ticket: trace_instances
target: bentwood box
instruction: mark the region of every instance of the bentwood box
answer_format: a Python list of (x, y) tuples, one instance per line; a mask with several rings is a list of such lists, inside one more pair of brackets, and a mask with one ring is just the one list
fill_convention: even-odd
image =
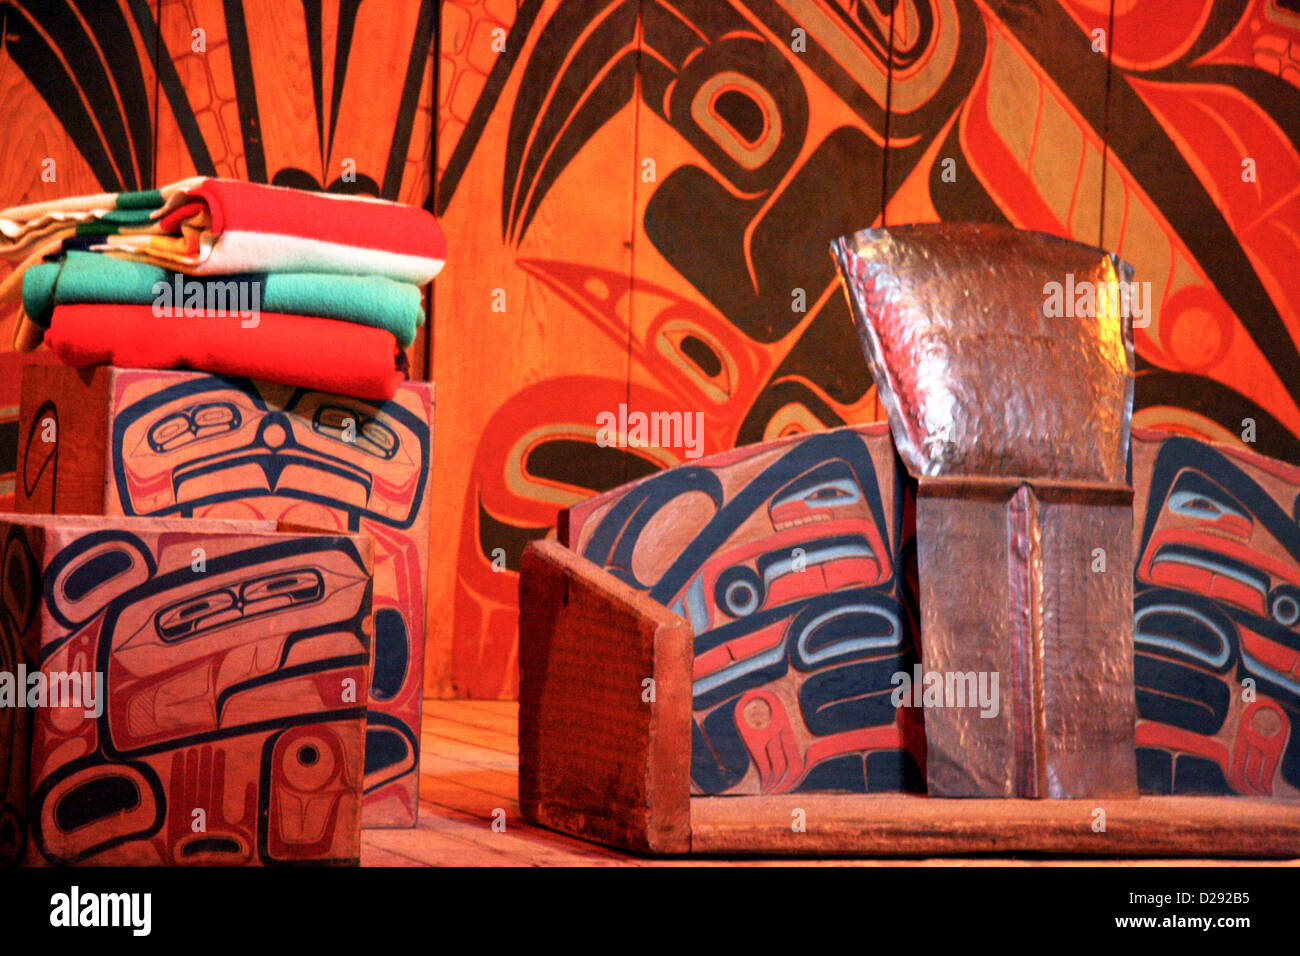
[(371, 543), (364, 535), (276, 533), (271, 522), (0, 514), (0, 860), (32, 864), (161, 865), (356, 864), (359, 860), (370, 643)]
[(59, 365), (30, 365), (25, 368), (20, 413), (16, 507), (19, 512), (194, 518), (263, 518), (301, 529), (366, 535), (374, 541), (374, 660), (367, 729), (364, 825), (413, 826), (417, 816), (420, 701), (422, 693), (433, 401), (431, 383), (405, 383), (391, 401), (382, 402), (196, 372), (133, 370), (105, 366), (85, 371)]
[[(520, 597), (520, 805), (526, 818), (559, 831), (641, 852), (921, 856), (960, 853), (1058, 853), (1076, 856), (1294, 857), (1300, 844), (1300, 630), (1300, 539), (1291, 513), (1300, 491), (1300, 470), (1248, 452), (1167, 433), (1134, 431), (1131, 548), (1112, 540), (1103, 573), (1092, 548), (1074, 547), (1089, 572), (1134, 595), (1130, 620), (1111, 625), (1133, 635), (1128, 667), (1138, 715), (1127, 765), (1141, 792), (1077, 799), (938, 797), (928, 789), (925, 721), (949, 708), (985, 712), (984, 688), (965, 698), (915, 693), (920, 677), (941, 673), (929, 662), (924, 593), (917, 588), (917, 499), (882, 423), (781, 438), (699, 460), (605, 492), (562, 513), (559, 540), (533, 543), (524, 553)], [(1045, 509), (1071, 505), (1072, 488), (1047, 488)], [(997, 595), (967, 591), (968, 604), (981, 614)], [(1001, 488), (991, 486), (981, 505), (1002, 508)], [(1055, 577), (1070, 570), (1065, 554), (1052, 558)]]

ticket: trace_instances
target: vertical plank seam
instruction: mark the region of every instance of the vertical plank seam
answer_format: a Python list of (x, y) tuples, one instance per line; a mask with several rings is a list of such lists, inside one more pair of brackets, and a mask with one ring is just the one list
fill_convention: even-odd
[(252, 54), (242, 0), (222, 0), (226, 23), (228, 50), (231, 62), (244, 155), (245, 175), (250, 182), (269, 183), (261, 130), (260, 111), (257, 100), (255, 79), (252, 63)]
[[(1046, 652), (1045, 613), (1045, 569), (1042, 514), (1043, 505), (1031, 484), (1026, 486), (1028, 522), (1027, 521), (1029, 574), (1030, 636), (1031, 640), (1030, 673), (1032, 685), (1033, 729), (1034, 797), (1041, 799), (1049, 797), (1046, 745), (1047, 739), (1045, 685), (1044, 673)], [(1058, 596), (1060, 592), (1059, 585), (1056, 589)]]
[(151, 152), (152, 156), (148, 188), (141, 184), (141, 189), (155, 189), (159, 186), (157, 181), (158, 157), (159, 104), (162, 93), (158, 64), (161, 53), (161, 0), (155, 0), (154, 33), (154, 54), (153, 58), (154, 76), (153, 119), (151, 130)]
[[(894, 21), (897, 2), (890, 7), (889, 33), (887, 39), (887, 59), (886, 96), (883, 139), (880, 223), (882, 228), (888, 226), (887, 209), (889, 197), (888, 180), (892, 102)], [(877, 389), (874, 393), (874, 420), (879, 421), (886, 417)]]
[[(438, 127), (440, 96), (440, 73), (441, 21), (442, 3), (438, 1), (435, 5), (433, 26), (429, 42), (430, 69), (432, 86), (429, 142), (426, 155), (429, 166), (430, 188), (423, 207), (433, 215), (437, 205), (437, 192), (439, 184), (438, 159)], [(423, 381), (434, 382), (432, 362), (433, 357), (434, 319), (436, 308), (436, 279), (429, 285), (425, 299), (426, 320), (423, 347)], [(435, 438), (436, 442), (436, 394), (434, 395)]]
[(1114, 27), (1114, 0), (1111, 1), (1108, 15), (1105, 87), (1103, 110), (1103, 118), (1098, 236), (1098, 248), (1106, 249), (1105, 221), (1107, 172), (1110, 125), (1111, 90), (1113, 71), (1112, 59), (1115, 44)]
[(885, 228), (888, 224), (887, 215), (887, 206), (889, 198), (889, 185), (888, 181), (892, 103), (893, 55), (895, 16), (898, 3), (892, 3), (890, 8), (889, 33), (887, 40), (887, 73), (882, 165), (881, 208), (880, 212), (881, 226)]
[(423, 87), (423, 79), (428, 70), (420, 55), (420, 39), (427, 30), (430, 46), (437, 26), (439, 4), (433, 0), (423, 0), (420, 6), (415, 31), (404, 77), (397, 118), (380, 188), (380, 197), (392, 201), (399, 200), (405, 167), (410, 151), (410, 138), (420, 97), (419, 89)]
[(1008, 593), (1011, 627), (1009, 657), (1012, 709), (1012, 751), (1011, 796), (1018, 798), (1038, 798), (1036, 756), (1037, 724), (1033, 658), (1036, 652), (1033, 595), (1034, 590), (1032, 548), (1034, 502), (1028, 484), (1022, 483), (1006, 502), (1007, 535), (1007, 570), (1010, 580)]
[[(633, 118), (633, 143), (631, 168), (632, 178), (632, 214), (630, 218), (627, 328), (625, 372), (625, 405), (631, 410), (631, 382), (636, 288), (636, 241), (639, 219), (638, 171), (640, 167), (640, 125), (642, 74), (642, 48), (644, 36), (642, 28), (643, 0), (638, 0), (634, 25), (636, 45), (633, 94), (632, 98)], [(628, 471), (629, 456), (620, 458), (621, 483), (625, 484), (631, 479)], [(657, 182), (657, 165), (655, 176)]]
[[(157, 85), (169, 101), (169, 108), (175, 117), (179, 133), (197, 175), (216, 177), (217, 171), (187, 98), (182, 83), (170, 57), (163, 58), (160, 46), (161, 30), (156, 18), (152, 15), (147, 0), (119, 0), (130, 12), (142, 41), (147, 45), (146, 24), (152, 29), (159, 40), (152, 49), (153, 63)], [(161, 0), (153, 0), (160, 5)]]

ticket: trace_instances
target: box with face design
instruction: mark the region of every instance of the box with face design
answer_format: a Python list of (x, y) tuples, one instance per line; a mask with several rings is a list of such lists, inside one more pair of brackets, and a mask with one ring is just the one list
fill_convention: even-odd
[(349, 864), (359, 859), (371, 634), (371, 542), (365, 536), (274, 533), (271, 522), (0, 515), (0, 800), (0, 858), (33, 864), (170, 865)]
[(895, 674), (910, 674), (918, 659), (912, 637), (915, 615), (904, 572), (915, 543), (904, 534), (905, 487), (886, 424), (881, 423), (774, 441), (706, 458), (622, 487), (571, 508), (561, 519), (561, 542), (687, 619), (695, 632), (691, 791), (700, 794), (740, 794), (820, 791), (865, 792), (912, 790), (923, 788), (924, 735), (918, 708), (894, 706)]
[(1133, 484), (1135, 488), (1134, 640), (1139, 783), (1144, 793), (1300, 796), (1300, 469), (1236, 448), (1164, 433), (1135, 430), (1133, 437)]
[(88, 373), (60, 366), (29, 366), (24, 373), (17, 508), (21, 511), (165, 517), (272, 519), (287, 527), (368, 535), (374, 542), (374, 668), (367, 735), (365, 825), (413, 826), (418, 806), (418, 749), (423, 670), (433, 398), (430, 383), (406, 383), (391, 402), (379, 402), (199, 373), (102, 368)]

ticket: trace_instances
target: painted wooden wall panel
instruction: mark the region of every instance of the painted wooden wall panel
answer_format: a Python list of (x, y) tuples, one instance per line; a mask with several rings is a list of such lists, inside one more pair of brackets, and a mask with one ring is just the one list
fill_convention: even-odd
[(436, 283), (434, 372), (440, 407), (434, 453), (440, 488), (433, 501), (431, 558), (442, 570), (431, 583), (426, 694), (454, 693), (490, 697), (516, 694), (517, 568), (526, 541), (546, 534), (558, 509), (672, 461), (596, 449), (595, 414), (627, 400), (636, 114), (629, 97), (635, 80), (635, 4), (616, 4), (594, 19), (584, 3), (523, 4), (508, 34), (493, 4), (444, 5), (443, 98), (458, 105), (464, 89), (480, 91), (468, 115), (453, 106), (456, 125), (445, 127), (438, 148), (450, 150), (436, 207), (451, 242), (448, 268)]
[[(136, 8), (150, 14), (154, 3), (114, 0), (86, 3), (76, 12), (65, 3), (19, 2), (0, 3), (0, 125), (6, 141), (0, 152), (0, 207), (101, 191), (146, 188), (152, 184), (154, 154), (151, 128), (156, 80), (149, 54), (152, 32), (142, 32), (135, 17)], [(0, 509), (12, 507), (14, 472), (17, 459), (17, 419), (22, 359), (10, 352), (21, 285), (6, 279), (15, 263), (0, 258)]]
[[(309, 188), (364, 192), (420, 206), (431, 198), (436, 0), (408, 4), (387, 0), (308, 0), (302, 4), (223, 0), (14, 0), (0, 4), (4, 41), (0, 46), (0, 125), (7, 133), (0, 159), (0, 207), (70, 195), (147, 188), (197, 173)], [(0, 465), (0, 506), (10, 500), (15, 453), (4, 437), (17, 405), (20, 360), (8, 357), (16, 312), (3, 281), (14, 264), (0, 260)], [(416, 378), (427, 378), (427, 325), (409, 353)], [(54, 182), (41, 179), (46, 158), (54, 162)], [(354, 169), (355, 183), (342, 178)]]
[[(478, 217), (489, 216), (506, 275), (538, 277), (537, 294), (567, 303), (543, 355), (567, 355), (548, 388), (517, 380), (513, 392), (535, 421), (565, 421), (569, 436), (547, 459), (563, 463), (564, 493), (535, 479), (542, 455), (457, 462), (447, 489), (466, 484), (455, 603), (430, 609), (454, 648), (445, 676), (431, 653), (429, 686), (477, 696), (515, 693), (511, 606), (481, 597), (466, 571), (491, 560), (472, 522), (495, 493), (512, 503), (492, 513), (496, 541), (541, 536), (574, 489), (594, 491), (695, 454), (679, 434), (663, 448), (601, 447), (595, 416), (620, 410), (699, 415), (702, 452), (881, 416), (824, 248), (830, 237), (885, 221), (977, 220), (1007, 222), (1117, 248), (1152, 285), (1151, 322), (1139, 332), (1138, 420), (1241, 441), (1243, 416), (1256, 419), (1255, 451), (1299, 459), (1294, 268), (1297, 186), (1300, 12), (1287, 0), (1110, 3), (1105, 0), (911, 0), (892, 8), (814, 0), (734, 0), (730, 2), (573, 0), (559, 15), (552, 4), (522, 3), (514, 20), (482, 3), (445, 3), (443, 18), (469, 36), (509, 25), (509, 45), (493, 60), (444, 33), (439, 205), (449, 219), (449, 246), (484, 242)], [(523, 200), (516, 179), (501, 178), (495, 197), (467, 190), (471, 169), (495, 161), (499, 141), (465, 134), (519, 114), (518, 82), (541, 71), (569, 99), (544, 107), (555, 122), (529, 129)], [(618, 285), (627, 268), (607, 198), (620, 178), (634, 206), (630, 294)], [(535, 255), (537, 223), (545, 220), (587, 233), (582, 256)], [(476, 408), (469, 431), (484, 445), (515, 443), (521, 424)], [(440, 325), (462, 320), (455, 284), (485, 281), (449, 269), (434, 307)], [(450, 370), (481, 344), (444, 330), (438, 362)], [(626, 350), (592, 351), (581, 337), (594, 328), (626, 336)], [(1243, 151), (1259, 154), (1260, 182), (1239, 189)], [(538, 64), (534, 51), (564, 37), (564, 61)], [(635, 85), (618, 82), (631, 44), (637, 53)], [(594, 366), (594, 377), (570, 385), (565, 371)], [(635, 137), (604, 135), (625, 123), (635, 115)]]
[[(685, 440), (666, 448), (601, 447), (596, 415), (620, 409), (700, 414), (704, 452), (880, 415), (823, 247), (832, 235), (884, 221), (978, 218), (1043, 229), (1117, 248), (1153, 286), (1152, 324), (1138, 331), (1137, 420), (1241, 443), (1243, 418), (1255, 421), (1254, 450), (1300, 461), (1295, 253), (1300, 234), (1300, 5), (1293, 0), (908, 0), (888, 10), (830, 0), (488, 0), (309, 0), (298, 5), (204, 0), (6, 0), (0, 60), (0, 114), (7, 120), (0, 204), (162, 182), (195, 172), (373, 192), (416, 204), (433, 201), (447, 228), (451, 259), (433, 297), (440, 349), (426, 364), (427, 335), (413, 349), (415, 370), (442, 381), (434, 469), (438, 477), (426, 693), (513, 696), (517, 556), (527, 540), (546, 534), (562, 506), (689, 457)], [(0, 502), (12, 478), (3, 432), (18, 386), (0, 362)], [(58, 182), (41, 183), (39, 158), (56, 160)], [(12, 313), (0, 302), (0, 343), (8, 342)], [(341, 181), (345, 158), (356, 159), (357, 184)], [(1245, 159), (1255, 159), (1253, 183), (1241, 178)]]
[(1158, 30), (1154, 10), (1140, 5), (1115, 16), (1104, 242), (1134, 263), (1139, 276), (1152, 282), (1156, 304), (1150, 325), (1138, 333), (1137, 425), (1174, 427), (1241, 445), (1247, 418), (1255, 421), (1253, 450), (1292, 462), (1300, 461), (1300, 276), (1295, 267), (1300, 240), (1300, 5), (1291, 2), (1203, 3), (1183, 1), (1161, 5)]

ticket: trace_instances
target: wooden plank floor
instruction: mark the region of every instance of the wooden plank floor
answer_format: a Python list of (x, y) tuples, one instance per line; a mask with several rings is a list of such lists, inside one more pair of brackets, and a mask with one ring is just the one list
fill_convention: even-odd
[[(987, 865), (1211, 865), (1223, 861), (1005, 860), (928, 860), (652, 859), (631, 855), (532, 826), (521, 817), (517, 796), (517, 704), (513, 702), (449, 700), (424, 702), (423, 719), (419, 825), (414, 829), (370, 829), (362, 831), (362, 866), (562, 866), (803, 865), (808, 866)], [(504, 814), (504, 833), (492, 824)]]

